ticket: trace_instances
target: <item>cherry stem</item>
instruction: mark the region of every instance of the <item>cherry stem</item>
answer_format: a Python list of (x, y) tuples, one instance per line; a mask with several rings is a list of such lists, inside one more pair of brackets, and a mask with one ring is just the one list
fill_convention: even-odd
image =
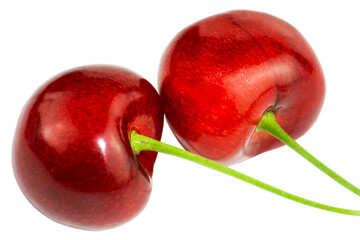
[(200, 156), (179, 148), (160, 142), (156, 140), (139, 134), (133, 129), (130, 136), (130, 141), (132, 149), (135, 155), (137, 155), (142, 151), (153, 151), (160, 152), (175, 156), (186, 159), (209, 168), (228, 175), (241, 180), (275, 194), (302, 204), (321, 209), (329, 211), (343, 214), (360, 216), (360, 210), (352, 210), (335, 207), (323, 204), (300, 197), (287, 192), (258, 180), (237, 171), (228, 167), (206, 158)]
[(264, 131), (268, 133), (284, 143), (298, 153), (312, 164), (330, 177), (343, 186), (354, 193), (360, 196), (360, 189), (355, 186), (349, 182), (329, 168), (308, 152), (303, 148), (283, 130), (278, 124), (275, 119), (275, 114), (269, 110), (268, 112), (264, 114), (259, 123), (256, 130), (257, 132)]

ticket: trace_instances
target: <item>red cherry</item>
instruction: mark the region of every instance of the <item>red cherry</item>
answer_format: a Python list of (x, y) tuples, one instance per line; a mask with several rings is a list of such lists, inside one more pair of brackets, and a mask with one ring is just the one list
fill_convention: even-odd
[(151, 84), (136, 74), (126, 69), (113, 66), (87, 66), (70, 70), (54, 77), (37, 91), (28, 102), (21, 113), (14, 139), (13, 152), (13, 168), (18, 183), (25, 196), (39, 211), (55, 221), (74, 227), (95, 230), (109, 228), (123, 223), (134, 217), (145, 206), (151, 191), (151, 177), (157, 152), (144, 151), (135, 158), (129, 142), (130, 130), (160, 140), (163, 124), (163, 115), (158, 94)]
[[(208, 159), (160, 142), (163, 123), (163, 114), (159, 96), (154, 88), (144, 79), (126, 69), (112, 66), (88, 66), (67, 71), (55, 77), (37, 91), (26, 105), (20, 117), (13, 144), (13, 166), (16, 178), (24, 194), (34, 206), (47, 216), (58, 222), (74, 227), (97, 230), (113, 227), (125, 222), (135, 216), (146, 205), (151, 189), (151, 178), (157, 151), (181, 157), (231, 176), (283, 197), (306, 205), (333, 212), (360, 216), (360, 211), (334, 207), (309, 200), (284, 191)], [(278, 122), (295, 137), (304, 133), (316, 119), (324, 97), (324, 81), (320, 67), (313, 52), (297, 31), (285, 22), (266, 14), (243, 11), (239, 11), (211, 17), (191, 26), (178, 35), (165, 53), (160, 74), (160, 83), (163, 100), (167, 108), (168, 119), (177, 136), (186, 147), (224, 163), (231, 163), (239, 159), (255, 155), (280, 145), (266, 133), (272, 134), (301, 154), (313, 164), (351, 191), (360, 195), (359, 189), (329, 169), (290, 138), (274, 120), (274, 112)]]
[(231, 164), (280, 146), (283, 144), (265, 132), (254, 132), (262, 116), (269, 110), (275, 113), (276, 122), (291, 136), (296, 139), (305, 133), (315, 121), (323, 104), (325, 89), (324, 77), (319, 63), (311, 47), (296, 29), (282, 20), (268, 14), (249, 11), (232, 11), (207, 18), (188, 27), (179, 33), (168, 46), (163, 56), (159, 72), (159, 85), (165, 113), (168, 123), (181, 144), (189, 150), (224, 164)]

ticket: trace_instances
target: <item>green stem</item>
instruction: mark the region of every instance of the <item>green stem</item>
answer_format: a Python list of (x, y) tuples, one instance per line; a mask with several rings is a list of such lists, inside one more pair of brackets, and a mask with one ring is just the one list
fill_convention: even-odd
[(265, 113), (259, 123), (257, 127), (256, 131), (264, 131), (275, 137), (291, 148), (302, 156), (312, 164), (330, 177), (343, 186), (354, 193), (360, 196), (360, 189), (355, 186), (336, 173), (321, 162), (303, 148), (283, 130), (277, 123), (275, 119), (275, 116), (273, 112), (269, 111), (270, 112)]
[(236, 178), (268, 191), (283, 197), (305, 205), (329, 211), (343, 214), (360, 216), (360, 211), (356, 210), (352, 210), (334, 207), (309, 200), (292, 194), (272, 186), (263, 182), (241, 173), (223, 165), (216, 162), (200, 156), (170, 145), (163, 143), (151, 138), (141, 135), (137, 134), (134, 129), (131, 133), (130, 140), (133, 151), (136, 156), (139, 152), (144, 150), (161, 152), (183, 158), (215, 170)]

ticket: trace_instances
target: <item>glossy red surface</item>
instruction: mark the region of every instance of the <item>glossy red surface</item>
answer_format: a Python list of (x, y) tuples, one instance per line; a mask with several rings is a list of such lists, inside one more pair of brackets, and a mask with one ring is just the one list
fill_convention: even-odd
[(323, 103), (325, 92), (324, 77), (319, 63), (311, 47), (297, 30), (286, 22), (268, 14), (249, 11), (232, 11), (206, 18), (184, 29), (170, 43), (163, 56), (159, 71), (159, 89), (168, 123), (179, 141), (186, 149), (225, 164), (232, 164), (282, 145), (278, 140), (263, 132), (258, 133), (254, 132), (262, 115), (269, 109), (275, 112), (277, 122), (294, 138), (298, 138), (308, 130), (317, 118)]
[(135, 160), (129, 142), (129, 132), (134, 129), (139, 133), (160, 140), (163, 124), (163, 114), (159, 97), (155, 89), (144, 79), (129, 70), (113, 66), (100, 65), (76, 68), (60, 74), (49, 81), (34, 94), (24, 107), (19, 120), (13, 143), (13, 169), (20, 188), (29, 201), (42, 213), (58, 222), (75, 227), (95, 230), (113, 227), (123, 223), (134, 217), (145, 206), (151, 191), (151, 176), (157, 152), (142, 152)]

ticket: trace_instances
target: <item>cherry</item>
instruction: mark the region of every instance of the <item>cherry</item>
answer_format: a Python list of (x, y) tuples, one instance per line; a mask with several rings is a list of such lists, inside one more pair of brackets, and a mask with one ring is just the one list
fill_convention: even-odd
[[(281, 142), (270, 136), (269, 133), (288, 145), (320, 169), (350, 190), (359, 195), (360, 190), (328, 168), (297, 144), (293, 139), (303, 135), (316, 119), (323, 103), (325, 86), (321, 68), (311, 48), (295, 29), (283, 21), (267, 14), (245, 11), (235, 11), (208, 18), (190, 26), (176, 37), (165, 52), (160, 69), (160, 84), (161, 100), (155, 89), (144, 79), (127, 69), (104, 65), (88, 66), (72, 69), (57, 75), (35, 92), (22, 111), (14, 137), (13, 150), (13, 167), (16, 179), (25, 196), (40, 212), (59, 223), (83, 229), (98, 230), (110, 228), (124, 223), (138, 214), (145, 205), (151, 192), (151, 179), (157, 151), (181, 157), (231, 176), (286, 198), (306, 205), (333, 212), (360, 216), (360, 211), (333, 207), (302, 198), (262, 182), (225, 166), (279, 146)], [(187, 151), (159, 142), (163, 125), (163, 108), (164, 103), (167, 119), (176, 136), (185, 148), (216, 160), (216, 162)]]
[(275, 113), (276, 120), (291, 137), (297, 138), (304, 134), (316, 120), (323, 103), (325, 92), (324, 77), (319, 63), (312, 49), (298, 31), (286, 22), (267, 14), (249, 11), (233, 11), (213, 16), (193, 24), (182, 31), (171, 41), (163, 56), (159, 73), (159, 87), (168, 123), (181, 144), (187, 149), (224, 164), (232, 164), (279, 146), (281, 142), (263, 132), (256, 132), (255, 130), (262, 116), (269, 110)]
[(134, 130), (155, 139), (160, 139), (163, 125), (163, 114), (159, 97), (152, 85), (136, 74), (124, 68), (102, 65), (76, 68), (57, 75), (38, 90), (27, 103), (21, 114), (14, 138), (13, 153), (13, 168), (18, 183), (25, 196), (38, 210), (53, 220), (73, 227), (97, 230), (116, 226), (125, 222), (134, 217), (145, 206), (151, 191), (151, 177), (157, 152), (145, 151), (134, 157), (129, 140), (130, 132)]
[(165, 115), (172, 131), (185, 149), (224, 164), (232, 164), (280, 146), (285, 143), (326, 174), (351, 191), (360, 196), (360, 190), (330, 169), (293, 140), (304, 134), (316, 120), (323, 104), (325, 93), (325, 83), (321, 67), (311, 47), (296, 29), (284, 21), (268, 14), (250, 11), (233, 11), (209, 17), (191, 25), (180, 32), (169, 44), (163, 55), (159, 71), (159, 89), (164, 108)]

